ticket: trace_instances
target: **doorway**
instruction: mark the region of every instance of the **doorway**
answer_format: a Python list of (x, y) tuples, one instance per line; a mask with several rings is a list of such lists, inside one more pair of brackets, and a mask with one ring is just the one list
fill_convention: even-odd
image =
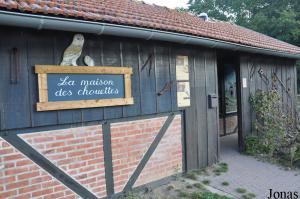
[(219, 133), (221, 144), (221, 153), (225, 149), (235, 150), (239, 149), (239, 108), (239, 94), (238, 89), (241, 87), (238, 85), (239, 79), (239, 61), (238, 56), (230, 55), (226, 53), (220, 53), (217, 64), (218, 68), (218, 77), (219, 111)]

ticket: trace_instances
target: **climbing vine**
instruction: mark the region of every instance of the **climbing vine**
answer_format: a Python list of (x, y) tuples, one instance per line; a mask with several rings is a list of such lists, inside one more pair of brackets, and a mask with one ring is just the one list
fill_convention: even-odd
[(300, 130), (298, 127), (298, 122), (293, 111), (289, 111), (287, 107), (282, 101), (281, 96), (276, 89), (272, 89), (268, 91), (257, 90), (255, 94), (250, 96), (250, 102), (253, 108), (255, 115), (255, 121), (254, 126), (255, 132), (245, 140), (246, 152), (251, 155), (263, 154), (270, 158), (275, 159), (289, 167), (300, 166)]

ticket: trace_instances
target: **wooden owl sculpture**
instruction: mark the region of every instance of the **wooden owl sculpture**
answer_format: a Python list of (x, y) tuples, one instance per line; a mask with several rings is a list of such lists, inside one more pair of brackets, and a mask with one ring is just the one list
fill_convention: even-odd
[(88, 66), (95, 66), (95, 62), (94, 61), (91, 57), (87, 55), (87, 56), (84, 57), (84, 63)]
[(64, 52), (63, 59), (60, 65), (63, 66), (77, 66), (77, 61), (80, 56), (81, 55), (84, 42), (84, 36), (81, 34), (75, 34), (73, 40), (71, 44)]

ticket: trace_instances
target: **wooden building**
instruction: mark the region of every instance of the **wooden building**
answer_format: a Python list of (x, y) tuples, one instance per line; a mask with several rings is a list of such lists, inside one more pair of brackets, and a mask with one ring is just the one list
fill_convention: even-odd
[[(234, 24), (203, 18), (169, 9), (132, 0), (90, 1), (22, 1), (12, 1), (0, 0), (0, 75), (0, 198), (38, 198), (42, 197), (55, 198), (109, 198), (124, 191), (128, 191), (135, 187), (161, 183), (174, 174), (204, 167), (218, 161), (220, 150), (219, 134), (226, 134), (226, 129), (239, 133), (239, 147), (243, 148), (243, 138), (252, 132), (253, 114), (249, 102), (249, 95), (259, 89), (266, 90), (272, 88), (271, 79), (275, 76), (280, 84), (279, 89), (285, 102), (291, 107), (295, 107), (296, 81), (295, 61), (300, 58), (300, 48), (277, 40)], [(232, 97), (232, 108), (226, 107), (226, 93)], [(228, 83), (225, 74), (231, 74)]]

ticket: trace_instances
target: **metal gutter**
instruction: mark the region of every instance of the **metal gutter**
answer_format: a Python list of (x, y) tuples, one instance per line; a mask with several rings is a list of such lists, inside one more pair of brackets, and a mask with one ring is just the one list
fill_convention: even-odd
[(100, 35), (111, 35), (116, 36), (136, 38), (148, 40), (157, 40), (185, 44), (205, 46), (205, 47), (223, 49), (268, 55), (296, 59), (300, 59), (300, 54), (294, 54), (286, 52), (262, 48), (255, 47), (218, 40), (208, 38), (200, 37), (177, 33), (136, 27), (121, 25), (105, 23), (65, 18), (30, 14), (5, 11), (0, 11), (0, 25), (15, 26), (38, 29), (38, 30), (45, 29), (67, 31), (89, 33)]

